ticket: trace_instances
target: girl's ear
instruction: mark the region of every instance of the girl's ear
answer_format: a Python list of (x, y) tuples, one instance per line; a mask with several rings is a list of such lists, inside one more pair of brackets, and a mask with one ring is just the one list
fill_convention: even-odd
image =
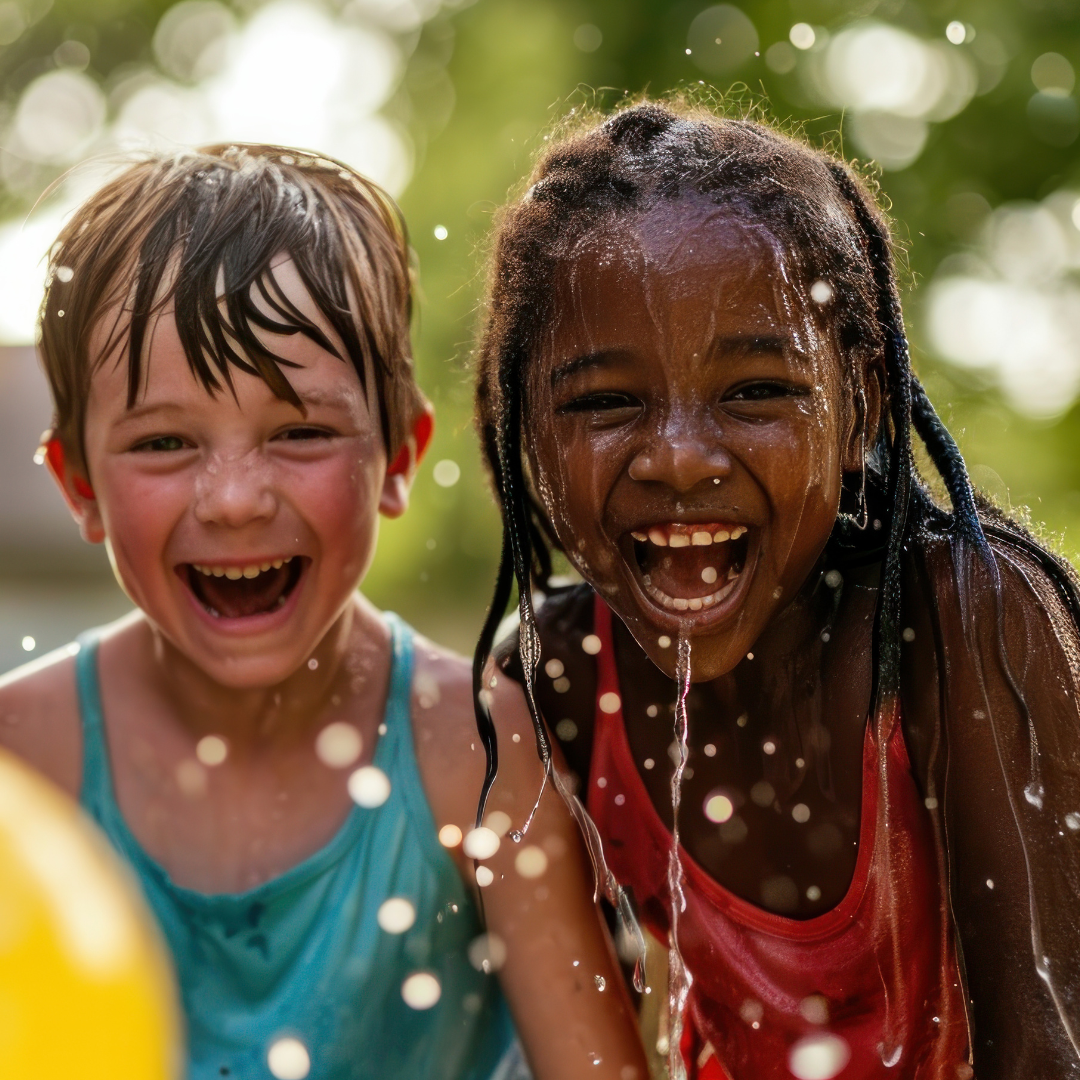
[(39, 453), (63, 496), (84, 540), (90, 543), (102, 543), (105, 539), (105, 532), (98, 503), (93, 489), (85, 475), (71, 466), (61, 440), (50, 430), (44, 434)]
[(400, 517), (408, 507), (410, 489), (417, 470), (429, 446), (433, 432), (433, 407), (426, 402), (424, 409), (415, 421), (412, 433), (405, 441), (388, 467), (379, 506), (380, 513), (389, 518)]
[(860, 472), (864, 466), (864, 456), (867, 450), (876, 444), (880, 422), (883, 397), (883, 374), (877, 365), (867, 365), (861, 385), (856, 387), (851, 412), (851, 421), (842, 451), (842, 467), (845, 472)]

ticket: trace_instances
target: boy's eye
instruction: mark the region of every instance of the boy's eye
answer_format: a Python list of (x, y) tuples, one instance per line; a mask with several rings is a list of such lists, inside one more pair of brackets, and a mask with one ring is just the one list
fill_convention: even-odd
[(596, 392), (575, 398), (558, 407), (557, 412), (561, 414), (584, 412), (603, 412), (624, 409), (636, 409), (639, 405), (638, 400), (627, 394), (619, 392)]
[(179, 437), (170, 435), (151, 438), (139, 443), (131, 449), (137, 451), (164, 452), (173, 452), (184, 449), (184, 441)]
[(309, 426), (303, 426), (288, 429), (275, 437), (280, 441), (302, 441), (331, 438), (333, 433), (325, 429)]

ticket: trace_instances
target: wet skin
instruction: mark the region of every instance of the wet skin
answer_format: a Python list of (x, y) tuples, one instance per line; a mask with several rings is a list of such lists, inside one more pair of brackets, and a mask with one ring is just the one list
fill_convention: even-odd
[[(788, 914), (813, 915), (838, 903), (853, 874), (860, 813), (861, 753), (870, 693), (870, 630), (876, 597), (876, 570), (865, 571), (837, 594), (823, 583), (822, 552), (836, 519), (843, 473), (859, 468), (851, 388), (842, 378), (840, 357), (812, 312), (793, 320), (782, 294), (772, 238), (705, 202), (662, 204), (614, 236), (589, 237), (559, 282), (559, 314), (529, 383), (532, 466), (565, 550), (616, 614), (617, 655), (629, 742), (652, 803), (670, 826), (670, 753), (677, 639), (682, 632), (691, 640), (690, 761), (681, 820), (686, 851), (720, 883), (747, 900)], [(729, 594), (706, 609), (673, 611), (658, 603), (647, 589), (646, 572), (692, 597), (701, 566), (738, 570)], [(644, 549), (631, 534), (678, 523), (745, 527), (743, 545)], [(733, 820), (718, 827), (701, 812), (708, 795), (721, 790), (736, 806)], [(588, 729), (592, 703), (577, 693), (591, 682), (569, 670), (574, 721)], [(551, 703), (557, 720), (572, 702), (564, 698)], [(798, 803), (810, 810), (804, 823), (791, 817)]]

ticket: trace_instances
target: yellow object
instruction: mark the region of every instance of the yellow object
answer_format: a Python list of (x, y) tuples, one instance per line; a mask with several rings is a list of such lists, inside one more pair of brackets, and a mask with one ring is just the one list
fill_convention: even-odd
[(179, 1046), (176, 998), (166, 953), (138, 891), (107, 844), (69, 799), (6, 752), (0, 752), (0, 1076), (5, 1080), (172, 1080), (179, 1075)]

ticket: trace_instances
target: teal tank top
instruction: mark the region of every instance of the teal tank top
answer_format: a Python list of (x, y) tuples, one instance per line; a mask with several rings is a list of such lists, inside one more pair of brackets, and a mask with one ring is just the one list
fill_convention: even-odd
[[(329, 844), (280, 876), (244, 893), (209, 895), (178, 886), (140, 846), (121, 815), (113, 791), (98, 682), (96, 634), (83, 636), (75, 662), (85, 746), (80, 802), (135, 871), (172, 953), (187, 1021), (189, 1080), (274, 1080), (267, 1054), (280, 1039), (298, 1039), (308, 1051), (310, 1080), (513, 1080), (527, 1076), (507, 1008), (494, 977), (475, 970), (466, 953), (470, 942), (482, 932), (476, 910), (449, 855), (440, 845), (417, 768), (411, 731), (412, 631), (402, 621), (388, 614), (393, 646), (389, 696), (373, 763), (390, 779), (390, 797), (376, 809), (355, 806)], [(417, 914), (411, 929), (395, 934), (379, 928), (378, 907), (391, 897), (408, 899)], [(417, 972), (433, 975), (442, 991), (435, 1005), (413, 1009), (403, 1000), (402, 983)], [(304, 1076), (302, 1054), (288, 1075)]]

